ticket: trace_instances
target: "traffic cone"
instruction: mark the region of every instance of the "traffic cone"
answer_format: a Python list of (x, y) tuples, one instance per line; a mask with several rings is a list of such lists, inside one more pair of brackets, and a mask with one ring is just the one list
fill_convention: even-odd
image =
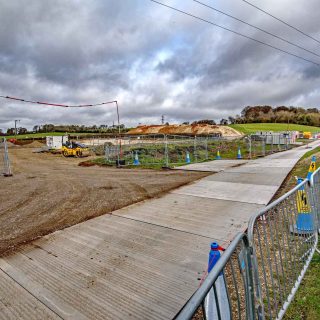
[(138, 154), (138, 152), (136, 151), (134, 159), (134, 165), (140, 165)]
[(220, 150), (218, 149), (217, 151), (216, 160), (220, 160), (221, 159)]
[(189, 164), (191, 163), (190, 156), (189, 152), (187, 150), (186, 155), (186, 163)]
[(311, 162), (309, 168), (307, 176), (307, 179), (310, 180), (311, 176), (314, 172), (316, 169), (316, 156), (312, 156)]
[[(296, 197), (296, 201), (298, 213), (296, 221), (296, 225), (294, 227), (294, 233), (299, 234), (309, 234), (314, 232), (314, 220), (312, 211), (307, 196), (305, 189), (305, 187), (303, 184), (297, 191)], [(298, 185), (304, 181), (304, 179), (302, 178), (297, 178), (297, 183)]]
[(238, 147), (237, 158), (238, 159), (242, 159), (241, 151), (240, 147)]

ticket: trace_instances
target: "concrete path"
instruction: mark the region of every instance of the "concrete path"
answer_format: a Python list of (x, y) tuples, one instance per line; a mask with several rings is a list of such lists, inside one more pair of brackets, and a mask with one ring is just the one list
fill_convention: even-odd
[[(160, 198), (146, 201), (116, 211), (111, 215), (102, 216), (44, 237), (22, 248), (14, 254), (0, 259), (0, 319), (172, 319), (197, 288), (200, 280), (206, 269), (207, 256), (211, 241), (217, 241), (226, 247), (236, 233), (245, 229), (250, 216), (269, 202), (283, 180), (301, 156), (308, 150), (303, 147), (273, 155), (236, 166), (217, 161), (197, 165), (201, 171), (201, 165), (221, 172), (207, 177), (195, 183), (175, 190)], [(228, 165), (222, 171), (221, 166)]]
[(248, 162), (248, 160), (220, 160), (218, 161), (214, 161), (198, 163), (189, 164), (187, 165), (175, 167), (176, 170), (199, 171), (214, 172), (220, 172), (233, 167), (237, 167), (244, 164)]

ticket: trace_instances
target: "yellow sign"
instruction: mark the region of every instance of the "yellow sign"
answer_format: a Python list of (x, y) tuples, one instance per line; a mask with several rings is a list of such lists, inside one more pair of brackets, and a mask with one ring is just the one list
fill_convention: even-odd
[(316, 169), (316, 163), (313, 161), (312, 161), (309, 168), (308, 172), (309, 172), (313, 173)]
[(298, 189), (296, 198), (297, 202), (297, 205), (298, 213), (311, 213), (311, 209), (309, 205), (307, 200), (307, 196), (305, 190), (299, 190)]

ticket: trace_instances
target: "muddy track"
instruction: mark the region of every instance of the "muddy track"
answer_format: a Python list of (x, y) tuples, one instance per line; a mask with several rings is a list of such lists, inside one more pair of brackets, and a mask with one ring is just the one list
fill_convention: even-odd
[(108, 213), (136, 202), (158, 196), (170, 190), (208, 175), (208, 173), (193, 172), (138, 170), (92, 167), (83, 167), (77, 166), (82, 159), (64, 158), (59, 155), (41, 154), (32, 153), (32, 148), (11, 148), (9, 152), (14, 173), (13, 177), (8, 178), (0, 177), (0, 254), (13, 250), (21, 244), (56, 230), (61, 229), (100, 215)]

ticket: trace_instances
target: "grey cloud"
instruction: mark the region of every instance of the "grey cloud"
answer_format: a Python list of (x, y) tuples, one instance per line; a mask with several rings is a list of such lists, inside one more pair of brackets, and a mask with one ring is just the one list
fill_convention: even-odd
[[(140, 122), (159, 122), (162, 113), (170, 122), (208, 118), (217, 119), (239, 113), (242, 107), (251, 104), (297, 104), (317, 107), (320, 91), (315, 84), (320, 75), (320, 68), (264, 47), (154, 4), (147, 0), (95, 1), (62, 0), (46, 1), (0, 0), (0, 93), (32, 99), (72, 104), (119, 100), (122, 121), (129, 125), (135, 125)], [(57, 123), (111, 123), (116, 119), (114, 107), (80, 110), (71, 110), (25, 105), (0, 99), (0, 127), (5, 128), (12, 125), (9, 119), (22, 118), (26, 126), (48, 122)], [(320, 30), (316, 10), (317, 0), (302, 3), (296, 0), (285, 0), (281, 2), (273, 0), (262, 5), (267, 9), (311, 33), (316, 37)], [(317, 44), (285, 27), (240, 2), (230, 4), (222, 0), (208, 3), (285, 37), (315, 51), (320, 50)], [(179, 7), (221, 24), (309, 58), (307, 54), (233, 21), (212, 12), (192, 2), (168, 1), (163, 2)]]

